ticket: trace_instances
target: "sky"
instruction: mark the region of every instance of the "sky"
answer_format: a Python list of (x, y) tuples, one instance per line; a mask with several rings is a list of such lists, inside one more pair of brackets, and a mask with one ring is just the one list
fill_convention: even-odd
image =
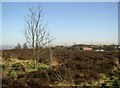
[[(48, 31), (55, 40), (50, 44), (54, 45), (66, 45), (64, 44), (71, 45), (75, 43), (78, 44), (117, 44), (118, 42), (118, 3), (116, 2), (43, 2), (42, 5), (44, 15), (43, 19), (45, 24), (48, 23), (47, 30), (48, 28)], [(30, 7), (35, 8), (33, 9), (37, 8), (38, 4), (37, 2), (3, 2), (2, 5), (2, 44), (5, 45), (17, 45), (17, 43), (21, 43), (22, 44), (26, 41), (23, 33), (22, 30), (24, 30), (26, 24), (25, 22), (25, 18), (29, 12), (28, 9)]]
[[(2, 14), (0, 14), (0, 48), (3, 48), (1, 47), (2, 43)], [(0, 3), (0, 13), (2, 13), (2, 3)]]
[(3, 2), (34, 2), (32, 1), (37, 2), (41, 2), (39, 1), (44, 2), (119, 2), (119, 0), (0, 0)]

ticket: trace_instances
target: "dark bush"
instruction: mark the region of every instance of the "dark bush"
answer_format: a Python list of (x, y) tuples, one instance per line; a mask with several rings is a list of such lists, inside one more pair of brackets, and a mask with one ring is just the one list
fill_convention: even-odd
[(11, 57), (11, 55), (9, 54), (3, 54), (2, 57), (7, 60), (7, 59)]
[(28, 88), (27, 85), (27, 81), (23, 80), (13, 80), (12, 83), (12, 88), (17, 88), (15, 87), (20, 88)]
[(10, 77), (6, 76), (2, 76), (2, 85), (5, 86), (10, 86), (12, 82), (12, 79)]

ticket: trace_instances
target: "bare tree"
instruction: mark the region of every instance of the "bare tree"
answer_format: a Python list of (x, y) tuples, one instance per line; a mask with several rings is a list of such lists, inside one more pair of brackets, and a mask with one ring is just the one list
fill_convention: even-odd
[(41, 52), (41, 47), (45, 47), (47, 45), (51, 42), (52, 42), (53, 39), (50, 39), (50, 36), (46, 29), (46, 26), (48, 25), (43, 25), (43, 20), (42, 22), (43, 18), (42, 20), (43, 13), (42, 15), (42, 9), (41, 5), (39, 5), (37, 10), (36, 8), (35, 10), (31, 8), (29, 8), (29, 10), (30, 14), (28, 14), (25, 20), (26, 22), (26, 29), (24, 31), (27, 42), (31, 47), (32, 48), (33, 58), (34, 64), (33, 62), (35, 70), (39, 69), (38, 68), (38, 65), (39, 55), (44, 52)]

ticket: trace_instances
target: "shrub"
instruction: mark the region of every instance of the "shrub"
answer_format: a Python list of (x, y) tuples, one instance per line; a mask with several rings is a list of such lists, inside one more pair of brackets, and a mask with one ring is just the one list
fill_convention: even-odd
[(22, 88), (26, 88), (27, 86), (27, 81), (23, 80), (13, 80), (12, 83), (12, 88), (17, 88), (15, 87)]
[(108, 81), (108, 82), (110, 86), (115, 86), (113, 87), (119, 88), (120, 86), (120, 79), (116, 78), (118, 77), (113, 76), (109, 78), (111, 79)]
[(11, 66), (8, 70), (9, 74), (8, 75), (13, 77), (17, 77), (17, 76), (26, 72), (26, 70), (25, 66), (20, 63), (14, 63), (12, 64), (11, 65)]
[(26, 69), (29, 73), (29, 71), (33, 71), (34, 69), (34, 65), (33, 65), (30, 63), (26, 63), (26, 65), (25, 63)]
[(7, 59), (11, 57), (10, 54), (3, 54), (2, 58), (3, 57), (5, 59)]
[(20, 71), (25, 72), (26, 70), (24, 65), (20, 63), (14, 63), (16, 64), (12, 64), (12, 69), (10, 70), (16, 71)]
[(50, 82), (48, 80), (36, 78), (30, 78), (27, 83), (30, 88), (40, 88), (42, 86), (49, 86), (50, 84)]
[(3, 76), (2, 79), (2, 85), (5, 86), (11, 85), (12, 80), (11, 79), (11, 78), (7, 76)]
[(48, 69), (50, 67), (47, 65), (42, 63), (38, 65), (38, 70), (44, 69)]

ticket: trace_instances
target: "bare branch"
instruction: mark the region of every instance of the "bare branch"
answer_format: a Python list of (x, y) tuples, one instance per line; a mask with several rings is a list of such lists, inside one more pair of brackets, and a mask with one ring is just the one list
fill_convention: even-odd
[(39, 53), (41, 50), (42, 49), (39, 47), (44, 47), (48, 44), (54, 40), (52, 39), (50, 39), (50, 37), (49, 32), (48, 34), (46, 30), (47, 24), (45, 25), (42, 24), (42, 10), (43, 10), (41, 6), (40, 7), (39, 5), (38, 10), (33, 10), (35, 9), (29, 8), (30, 15), (29, 13), (25, 19), (26, 24), (26, 28), (24, 32), (27, 42), (32, 48), (33, 49), (33, 53), (35, 68), (38, 66), (36, 66), (38, 63)]

